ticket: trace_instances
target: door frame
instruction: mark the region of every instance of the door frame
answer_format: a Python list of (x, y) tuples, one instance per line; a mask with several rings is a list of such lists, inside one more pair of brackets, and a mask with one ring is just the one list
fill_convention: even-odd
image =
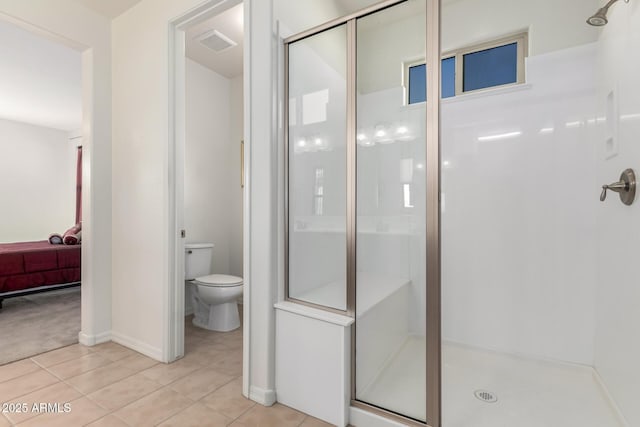
[[(169, 177), (169, 244), (168, 259), (170, 283), (169, 291), (165, 296), (164, 334), (165, 338), (164, 359), (168, 361), (174, 361), (184, 356), (184, 319), (185, 311), (184, 260), (184, 251), (185, 237), (181, 236), (184, 229), (184, 167), (186, 136), (186, 77), (185, 62), (186, 58), (185, 39), (185, 29), (243, 3), (243, 0), (208, 0), (198, 7), (183, 14), (169, 22)], [(244, 281), (243, 298), (243, 395), (249, 395), (250, 315), (251, 290), (249, 274), (250, 258), (249, 244), (250, 232), (250, 164), (251, 140), (245, 137), (244, 168), (243, 173), (245, 182), (243, 218), (243, 277)], [(250, 30), (247, 24), (251, 6), (250, 2), (244, 1), (244, 36), (248, 39)], [(245, 89), (250, 65), (245, 44), (243, 71)], [(244, 109), (245, 113), (250, 97), (249, 90), (244, 90)], [(248, 136), (247, 129), (249, 123), (244, 120), (244, 133)]]

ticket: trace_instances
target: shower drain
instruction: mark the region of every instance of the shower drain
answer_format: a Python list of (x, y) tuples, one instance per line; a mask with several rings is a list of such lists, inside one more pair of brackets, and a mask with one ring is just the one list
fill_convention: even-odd
[(489, 391), (483, 390), (477, 390), (473, 393), (477, 399), (487, 403), (494, 403), (498, 401), (497, 395)]

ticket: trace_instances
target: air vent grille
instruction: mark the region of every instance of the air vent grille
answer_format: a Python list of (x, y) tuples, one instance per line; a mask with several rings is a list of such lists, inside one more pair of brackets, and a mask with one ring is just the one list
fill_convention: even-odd
[(212, 30), (200, 35), (196, 38), (201, 44), (217, 53), (225, 51), (237, 45), (237, 43), (228, 37), (216, 30)]

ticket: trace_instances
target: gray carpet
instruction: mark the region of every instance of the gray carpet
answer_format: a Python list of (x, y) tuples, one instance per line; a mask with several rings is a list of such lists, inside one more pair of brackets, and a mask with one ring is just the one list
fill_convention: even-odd
[(0, 365), (29, 357), (78, 342), (78, 334), (80, 330), (80, 287), (60, 290), (20, 297), (5, 299), (0, 314)]

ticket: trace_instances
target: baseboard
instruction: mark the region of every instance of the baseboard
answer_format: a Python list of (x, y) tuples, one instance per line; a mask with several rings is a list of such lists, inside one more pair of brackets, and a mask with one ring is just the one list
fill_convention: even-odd
[(162, 349), (156, 348), (138, 340), (119, 333), (112, 331), (111, 336), (112, 341), (122, 345), (151, 358), (159, 361), (163, 361), (163, 354)]
[(355, 427), (407, 427), (407, 425), (378, 415), (355, 407), (351, 406), (350, 411), (349, 425)]
[(271, 406), (276, 403), (276, 394), (275, 390), (267, 390), (254, 386), (250, 386), (249, 397), (252, 400), (265, 406)]
[(629, 424), (617, 403), (613, 397), (610, 393), (603, 379), (595, 368), (592, 368), (592, 374), (594, 379), (597, 383), (599, 385), (600, 389), (608, 403), (616, 415), (622, 427), (629, 427)]
[(89, 335), (85, 334), (81, 331), (78, 335), (78, 339), (80, 344), (87, 346), (92, 346), (106, 342), (111, 341), (111, 331), (107, 331), (96, 335)]

